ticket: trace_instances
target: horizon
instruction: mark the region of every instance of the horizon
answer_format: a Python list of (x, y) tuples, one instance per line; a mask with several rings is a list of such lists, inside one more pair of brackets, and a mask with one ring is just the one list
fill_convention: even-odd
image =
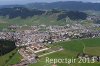
[[(92, 3), (100, 3), (100, 0), (94, 0), (96, 1), (92, 0), (38, 0), (40, 1), (34, 0), (35, 1), (31, 0), (27, 1), (28, 0), (16, 0), (18, 1), (12, 0), (0, 0), (0, 5), (22, 5), (30, 3), (46, 3), (59, 2), (63, 2), (72, 1), (79, 2)], [(24, 1), (24, 2), (23, 3), (23, 1)]]

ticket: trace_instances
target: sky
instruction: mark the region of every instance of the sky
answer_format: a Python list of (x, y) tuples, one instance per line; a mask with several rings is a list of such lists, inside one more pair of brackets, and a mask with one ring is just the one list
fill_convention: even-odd
[(100, 3), (100, 0), (0, 0), (0, 5), (4, 5), (13, 4), (22, 4), (31, 3), (34, 2), (32, 3), (37, 2), (50, 2), (63, 1), (80, 1), (87, 2)]

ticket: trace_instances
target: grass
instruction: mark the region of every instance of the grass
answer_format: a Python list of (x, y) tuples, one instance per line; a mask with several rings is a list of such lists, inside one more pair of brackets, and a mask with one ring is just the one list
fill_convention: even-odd
[(11, 66), (12, 65), (20, 62), (22, 57), (17, 51), (16, 53), (5, 66)]
[(46, 66), (44, 65), (49, 66), (53, 65), (51, 64), (46, 63), (46, 57), (53, 58), (59, 58), (57, 59), (61, 58), (72, 57), (72, 56), (76, 57), (73, 55), (77, 53), (73, 52), (72, 53), (69, 51), (64, 51), (66, 50), (58, 52), (42, 57), (38, 63), (34, 64), (30, 64), (30, 66)]
[[(77, 54), (83, 51), (83, 47), (84, 49), (83, 44), (84, 44), (86, 48), (85, 47), (85, 52), (89, 54), (92, 54), (93, 52), (93, 55), (97, 55), (97, 53), (100, 57), (99, 48), (100, 50), (100, 38), (95, 38), (91, 39), (85, 39), (79, 40), (81, 39), (76, 40), (61, 42), (50, 45), (52, 46), (50, 47), (55, 46), (61, 46), (65, 49), (62, 51), (56, 52), (52, 54), (41, 57), (38, 62), (34, 64), (30, 64), (29, 66), (52, 66), (52, 64), (48, 63), (46, 63), (46, 57), (57, 59), (61, 58), (59, 59), (68, 58), (76, 58)], [(13, 51), (1, 57), (0, 58), (0, 66), (3, 66), (1, 65), (5, 64), (5, 62), (13, 52), (16, 52), (16, 54), (7, 62), (5, 66), (10, 66), (11, 64), (15, 64), (19, 62), (20, 62), (21, 57), (16, 51), (16, 50)], [(100, 63), (96, 63), (90, 64), (88, 63), (80, 64), (76, 62), (76, 63), (69, 64), (65, 63), (61, 64), (57, 64), (57, 66), (100, 66)], [(91, 51), (92, 50), (94, 51)]]
[(100, 47), (86, 47), (85, 51), (87, 54), (100, 56)]
[(15, 50), (14, 50), (9, 53), (3, 56), (0, 56), (0, 66), (2, 66), (7, 63), (6, 62), (9, 58), (9, 56), (13, 55), (11, 54), (16, 52), (16, 50)]
[(41, 15), (43, 16), (35, 16), (31, 18), (30, 17), (25, 19), (22, 19), (19, 17), (11, 19), (6, 18), (4, 17), (0, 17), (0, 28), (2, 29), (3, 28), (7, 28), (7, 26), (14, 24), (14, 25), (18, 24), (16, 25), (30, 25), (28, 26), (33, 25), (42, 25), (40, 24), (49, 25), (65, 25), (66, 23), (66, 21), (64, 20), (57, 21), (55, 17), (47, 16)]
[[(57, 45), (58, 47), (58, 45), (63, 47), (65, 50), (58, 52), (45, 56), (39, 59), (41, 60), (37, 63), (35, 64), (31, 64), (28, 66), (52, 66), (52, 64), (50, 64), (46, 63), (46, 57), (52, 58), (56, 59), (54, 58), (58, 59), (56, 58), (62, 58), (60, 59), (65, 58), (73, 58), (71, 57), (76, 58), (76, 55), (81, 52), (82, 52), (84, 47), (83, 48), (83, 44), (84, 44), (86, 48), (85, 51), (86, 52), (90, 53), (88, 54), (94, 53), (94, 55), (98, 54), (100, 57), (100, 54), (98, 52), (100, 51), (97, 49), (100, 49), (100, 38), (94, 38), (92, 39), (85, 39), (79, 40), (81, 39), (77, 40), (74, 40), (66, 42), (67, 41), (63, 42), (60, 42), (53, 45), (56, 46)], [(88, 63), (80, 64), (76, 62), (77, 63), (69, 64), (64, 63), (62, 64), (57, 64), (57, 66), (100, 66), (100, 63), (95, 63), (91, 64), (90, 62), (90, 64)], [(90, 52), (91, 49), (95, 49), (95, 50)], [(96, 53), (94, 52), (97, 51)]]
[[(11, 66), (11, 64), (15, 64), (19, 62), (20, 62), (21, 58), (21, 57), (17, 51), (16, 49), (14, 50), (9, 53), (4, 55), (5, 56), (0, 56), (0, 66)], [(13, 54), (11, 53), (15, 53), (13, 57), (12, 58), (8, 58)], [(7, 60), (8, 60), (8, 61), (7, 62)]]

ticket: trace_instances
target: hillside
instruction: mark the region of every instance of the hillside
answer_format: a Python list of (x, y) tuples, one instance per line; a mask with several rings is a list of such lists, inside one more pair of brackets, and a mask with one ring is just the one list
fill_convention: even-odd
[[(87, 14), (83, 13), (84, 12), (72, 11), (65, 11), (61, 10), (53, 9), (47, 11), (36, 9), (30, 9), (32, 10), (22, 7), (15, 7), (11, 8), (4, 8), (0, 9), (0, 16), (8, 17), (9, 19), (18, 17), (25, 18), (32, 17), (36, 15), (39, 16), (43, 15), (47, 16), (47, 15), (51, 16), (52, 15), (56, 15), (55, 18), (56, 16), (58, 20), (68, 17), (73, 20), (83, 19), (81, 20), (83, 20), (87, 18)], [(58, 15), (57, 16), (57, 14), (58, 14)]]
[(57, 2), (48, 3), (44, 2), (40, 3), (42, 2), (38, 3), (30, 3), (22, 5), (0, 5), (0, 9), (3, 8), (7, 8), (20, 7), (27, 7), (29, 9), (40, 9), (45, 10), (56, 9), (60, 9), (72, 11), (86, 11), (90, 10), (95, 11), (100, 11), (100, 6), (99, 8), (100, 4), (100, 3), (92, 3), (88, 2), (74, 1), (59, 1)]
[(65, 25), (66, 23), (74, 21), (75, 23), (75, 20), (84, 20), (86, 19), (88, 15), (84, 12), (76, 11), (72, 11), (60, 10), (56, 9), (46, 10), (33, 9), (29, 9), (24, 7), (14, 7), (12, 8), (4, 8), (0, 9), (0, 29), (13, 24), (22, 25), (26, 25), (24, 24), (31, 25), (39, 25), (43, 24), (48, 25)]
[(99, 8), (100, 4), (100, 3), (92, 3), (86, 2), (88, 3), (84, 2), (82, 2), (78, 1), (80, 2), (72, 1), (63, 1), (65, 2), (61, 1), (60, 2), (46, 3), (32, 3), (25, 5), (27, 8), (34, 9), (34, 8), (37, 9), (45, 9), (43, 10), (52, 9), (61, 9), (68, 10), (72, 11), (70, 10), (75, 11), (81, 11), (94, 10), (92, 11), (96, 10), (94, 11), (100, 11), (100, 6)]

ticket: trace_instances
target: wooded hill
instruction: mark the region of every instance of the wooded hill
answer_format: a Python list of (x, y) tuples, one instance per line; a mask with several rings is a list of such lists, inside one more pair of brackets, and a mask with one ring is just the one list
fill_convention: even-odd
[(4, 8), (0, 9), (0, 16), (2, 16), (6, 17), (10, 19), (18, 17), (21, 17), (23, 19), (30, 17), (32, 17), (36, 15), (40, 16), (43, 15), (47, 16), (47, 15), (51, 16), (49, 15), (53, 15), (58, 18), (57, 19), (57, 20), (66, 19), (64, 18), (68, 17), (72, 20), (79, 20), (80, 19), (85, 20), (87, 18), (87, 14), (82, 12), (77, 11), (73, 11), (59, 10), (56, 9), (46, 10), (32, 9), (30, 9), (22, 7), (14, 7), (12, 8)]

